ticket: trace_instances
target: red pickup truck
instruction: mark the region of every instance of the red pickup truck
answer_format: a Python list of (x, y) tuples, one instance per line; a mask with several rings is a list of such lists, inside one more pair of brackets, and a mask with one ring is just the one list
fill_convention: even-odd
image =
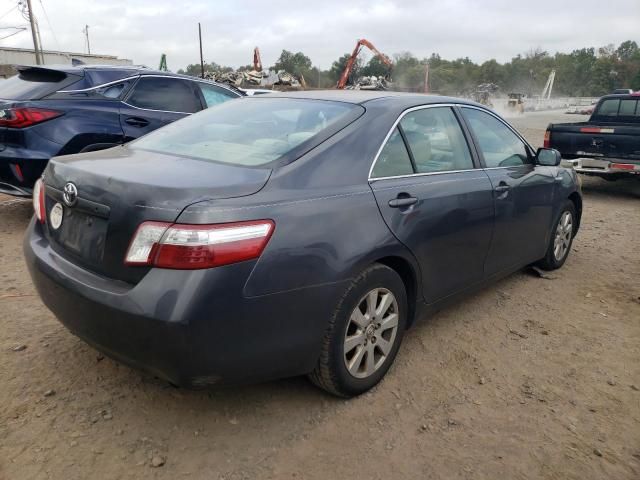
[(598, 176), (611, 180), (633, 175), (640, 180), (640, 91), (629, 94), (606, 95), (600, 99), (588, 122), (551, 124), (547, 128), (544, 139), (544, 147), (556, 149), (561, 152), (563, 159), (571, 163), (578, 173)]

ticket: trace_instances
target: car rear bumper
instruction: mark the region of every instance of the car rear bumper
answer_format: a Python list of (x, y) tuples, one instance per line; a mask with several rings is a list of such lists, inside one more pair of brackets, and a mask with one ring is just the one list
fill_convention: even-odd
[(242, 296), (242, 289), (256, 262), (249, 262), (206, 270), (185, 271), (152, 269), (136, 286), (108, 279), (79, 268), (56, 252), (41, 233), (41, 227), (32, 220), (28, 228), (24, 242), (25, 258), (36, 288), (45, 304), (70, 331), (104, 353), (121, 362), (146, 371), (179, 385), (197, 387), (223, 382), (251, 382), (310, 373), (316, 363), (327, 322), (340, 294), (345, 287), (344, 282), (251, 298)]
[(640, 161), (632, 161), (602, 158), (579, 158), (571, 160), (564, 160), (569, 164), (579, 173), (604, 176), (609, 175), (629, 174), (634, 175), (640, 175)]
[(34, 183), (42, 174), (48, 162), (48, 158), (34, 157), (31, 153), (27, 152), (22, 149), (7, 147), (0, 152), (0, 192), (18, 196), (30, 196)]

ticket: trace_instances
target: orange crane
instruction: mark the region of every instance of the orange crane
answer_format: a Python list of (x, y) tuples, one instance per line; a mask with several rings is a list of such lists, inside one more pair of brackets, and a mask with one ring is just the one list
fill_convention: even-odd
[(262, 66), (259, 48), (257, 46), (254, 48), (253, 57), (253, 66), (255, 71), (261, 72), (262, 70)]
[(357, 57), (363, 46), (367, 47), (369, 49), (380, 58), (382, 62), (391, 68), (393, 64), (392, 60), (387, 56), (376, 49), (372, 43), (365, 39), (359, 39), (351, 55), (348, 60), (344, 70), (341, 75), (337, 85), (337, 89), (344, 89), (346, 85), (352, 70)]

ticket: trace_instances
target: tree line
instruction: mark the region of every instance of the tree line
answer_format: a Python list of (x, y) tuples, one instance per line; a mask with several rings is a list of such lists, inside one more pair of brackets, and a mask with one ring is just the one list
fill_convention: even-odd
[[(551, 71), (556, 70), (554, 95), (581, 96), (600, 96), (618, 88), (630, 88), (640, 91), (640, 49), (635, 41), (627, 40), (616, 47), (612, 44), (597, 49), (592, 47), (573, 50), (569, 53), (556, 53), (552, 55), (540, 49), (533, 49), (524, 54), (519, 54), (506, 63), (500, 63), (493, 59), (478, 64), (466, 57), (453, 60), (444, 59), (436, 53), (427, 58), (420, 59), (409, 52), (398, 53), (392, 56), (394, 63), (392, 71), (375, 56), (365, 62), (360, 58), (356, 61), (351, 77), (354, 81), (360, 76), (383, 76), (390, 74), (394, 89), (410, 91), (424, 91), (425, 67), (429, 65), (429, 88), (431, 92), (447, 95), (469, 95), (479, 84), (494, 83), (504, 93), (516, 92), (531, 95), (539, 94), (544, 86)], [(323, 70), (313, 65), (311, 59), (303, 53), (283, 50), (278, 60), (270, 69), (283, 70), (296, 75), (303, 75), (308, 86), (314, 88), (331, 88), (335, 86), (351, 54), (346, 53), (336, 60), (329, 69)], [(205, 65), (205, 70), (227, 72), (235, 69), (212, 62)], [(196, 76), (200, 75), (200, 64), (192, 64), (178, 72)], [(251, 64), (239, 69), (252, 70)]]

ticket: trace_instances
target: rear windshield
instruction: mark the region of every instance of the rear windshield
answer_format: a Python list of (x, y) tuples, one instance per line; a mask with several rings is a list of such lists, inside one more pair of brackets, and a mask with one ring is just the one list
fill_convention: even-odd
[(20, 71), (20, 73), (0, 83), (0, 99), (13, 100), (34, 100), (42, 98), (79, 80), (81, 77), (74, 75), (69, 75), (61, 71), (37, 68), (28, 68)]
[(335, 132), (360, 115), (365, 110), (358, 105), (329, 101), (283, 98), (269, 98), (264, 96), (257, 98), (248, 97), (224, 103), (188, 117), (157, 130), (130, 144), (133, 148), (191, 157), (205, 160), (244, 166), (263, 166), (293, 152), (299, 146), (308, 141), (317, 140)]

